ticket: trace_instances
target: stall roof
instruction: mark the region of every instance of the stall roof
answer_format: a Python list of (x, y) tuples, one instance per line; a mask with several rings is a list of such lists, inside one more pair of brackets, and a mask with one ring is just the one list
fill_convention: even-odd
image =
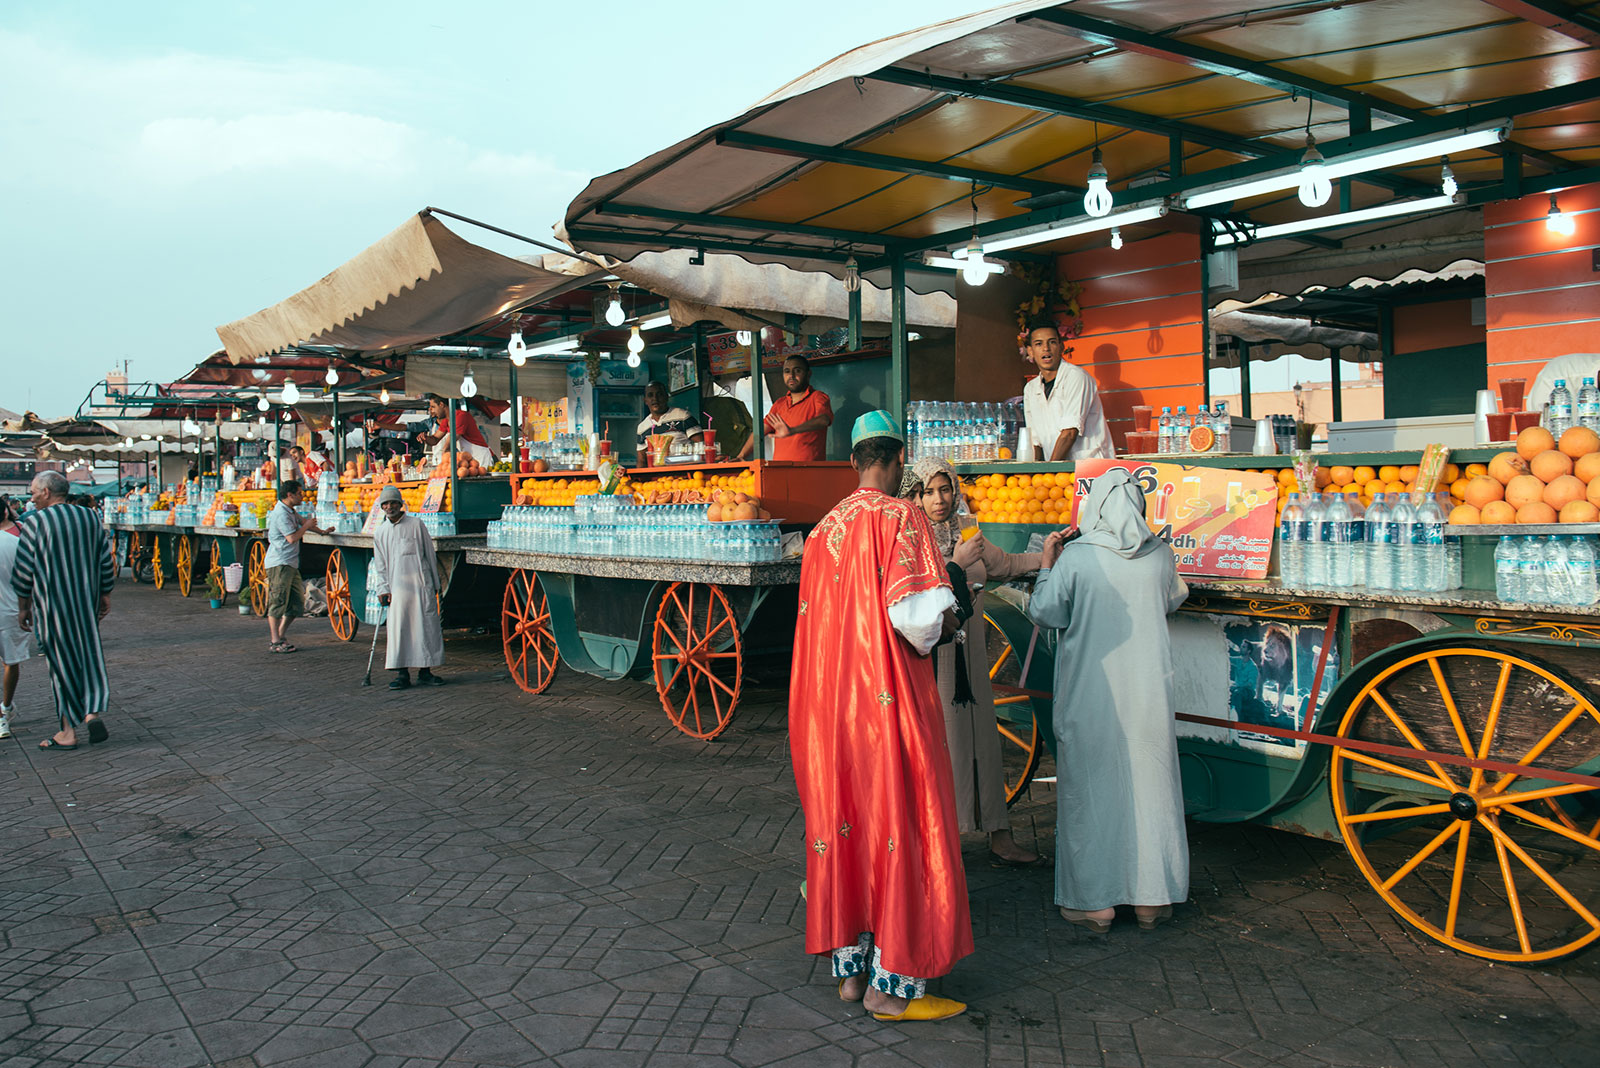
[[(851, 255), (869, 269), (966, 244), (975, 230), (983, 239), (1085, 218), (1081, 193), (1093, 149), (1100, 148), (1119, 204), (1166, 200), (1170, 214), (1130, 230), (1208, 231), (1229, 224), (1249, 243), (1257, 226), (1307, 218), (1293, 190), (1261, 194), (1214, 206), (1182, 209), (1182, 198), (1206, 186), (1297, 170), (1310, 133), (1331, 164), (1390, 146), (1515, 122), (1507, 142), (1449, 155), (1461, 191), (1454, 209), (1600, 179), (1600, 25), (1593, 2), (1568, 7), (1518, 0), (1273, 0), (1088, 0), (1060, 3), (1017, 2), (864, 45), (799, 78), (740, 114), (589, 184), (565, 213), (564, 236), (577, 248), (622, 259), (673, 247), (717, 251), (841, 275)], [(1440, 192), (1440, 160), (1432, 157), (1346, 179), (1348, 201), (1329, 213), (1435, 198)], [(1414, 215), (1298, 235), (1296, 242), (1334, 248), (1342, 238), (1416, 220)], [(1037, 246), (1034, 251), (1060, 250), (1105, 240), (1104, 233)]]

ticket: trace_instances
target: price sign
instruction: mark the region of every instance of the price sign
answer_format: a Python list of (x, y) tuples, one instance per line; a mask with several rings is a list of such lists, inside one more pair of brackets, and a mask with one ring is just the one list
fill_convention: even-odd
[(449, 485), (449, 478), (432, 478), (428, 481), (422, 505), (421, 511), (427, 513), (436, 513), (441, 511), (445, 495)]

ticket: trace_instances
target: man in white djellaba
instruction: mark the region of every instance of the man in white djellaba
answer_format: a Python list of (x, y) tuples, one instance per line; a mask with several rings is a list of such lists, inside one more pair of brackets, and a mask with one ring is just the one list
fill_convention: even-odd
[(378, 497), (387, 520), (378, 524), (374, 536), (374, 555), (368, 579), (381, 604), (389, 608), (385, 666), (396, 672), (389, 689), (402, 690), (413, 685), (409, 669), (418, 668), (418, 685), (442, 685), (445, 681), (430, 670), (442, 664), (444, 649), (438, 602), (439, 583), (434, 543), (422, 521), (406, 513), (403, 497), (395, 486), (386, 486)]

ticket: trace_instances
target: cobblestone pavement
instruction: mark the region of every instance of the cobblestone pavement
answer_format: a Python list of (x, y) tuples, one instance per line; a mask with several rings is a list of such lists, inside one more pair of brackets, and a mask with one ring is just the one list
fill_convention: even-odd
[[(1383, 908), (1337, 845), (1267, 830), (1193, 825), (1194, 899), (1157, 933), (1122, 924), (1102, 939), (1062, 922), (1052, 906), (1049, 871), (993, 872), (980, 836), (966, 842), (977, 951), (933, 989), (972, 1002), (968, 1016), (936, 1025), (882, 1025), (836, 999), (826, 964), (803, 954), (802, 831), (788, 765), (782, 688), (755, 686), (723, 741), (700, 744), (670, 729), (649, 688), (563, 673), (547, 695), (532, 699), (509, 684), (494, 638), (455, 634), (448, 643), (449, 688), (401, 693), (361, 688), (369, 630), (348, 645), (334, 641), (324, 619), (297, 624), (298, 655), (268, 656), (264, 623), (124, 582), (106, 626), (115, 692), (110, 744), (58, 755), (32, 749), (48, 728), (49, 690), (41, 663), (25, 667), (17, 741), (0, 744), (0, 1065), (307, 1066), (559, 1065), (564, 1066), (1211, 1065), (1594, 1065), (1600, 1062), (1600, 962), (1594, 954), (1536, 969), (1487, 965), (1414, 938)], [(1013, 812), (1022, 842), (1050, 841), (1055, 809), (1047, 786)]]

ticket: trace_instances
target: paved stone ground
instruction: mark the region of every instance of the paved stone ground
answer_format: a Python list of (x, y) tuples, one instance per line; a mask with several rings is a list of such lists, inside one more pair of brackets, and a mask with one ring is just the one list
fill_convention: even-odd
[[(670, 730), (649, 689), (564, 673), (545, 696), (530, 699), (508, 683), (494, 639), (458, 634), (447, 645), (452, 687), (399, 694), (359, 687), (368, 644), (337, 644), (322, 619), (297, 625), (298, 655), (267, 656), (263, 623), (124, 582), (106, 629), (115, 690), (110, 744), (58, 755), (32, 749), (47, 729), (49, 690), (41, 664), (25, 669), (18, 741), (0, 744), (0, 1065), (277, 1066), (591, 1065), (1044, 1066), (1594, 1065), (1600, 1062), (1600, 961), (1592, 954), (1541, 968), (1492, 967), (1412, 937), (1381, 905), (1338, 846), (1268, 830), (1193, 825), (1194, 895), (1169, 927), (1147, 934), (1126, 923), (1100, 939), (1062, 922), (1051, 904), (1050, 872), (992, 872), (981, 837), (966, 844), (977, 951), (935, 989), (973, 1003), (967, 1017), (935, 1025), (882, 1025), (836, 999), (824, 965), (802, 953), (801, 830), (787, 759), (781, 689), (755, 687), (725, 740), (707, 746)], [(1050, 841), (1055, 814), (1048, 787), (1014, 810), (1021, 841)]]

